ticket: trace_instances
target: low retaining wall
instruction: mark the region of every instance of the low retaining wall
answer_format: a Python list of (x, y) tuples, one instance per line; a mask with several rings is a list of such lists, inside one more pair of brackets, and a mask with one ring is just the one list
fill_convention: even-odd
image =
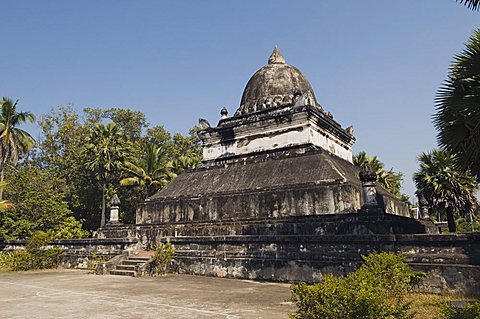
[[(374, 251), (383, 251), (401, 253), (406, 256), (406, 261), (416, 270), (426, 272), (427, 276), (420, 290), (427, 292), (441, 293), (480, 294), (480, 233), (462, 234), (400, 234), (407, 231), (429, 230), (432, 225), (397, 216), (362, 216), (358, 214), (315, 217), (296, 217), (285, 219), (261, 220), (233, 220), (210, 223), (201, 222), (183, 223), (169, 223), (154, 225), (139, 225), (112, 227), (100, 230), (97, 235), (105, 237), (125, 237), (136, 238), (144, 248), (151, 246), (157, 243), (169, 241), (174, 245), (176, 252), (176, 266), (179, 273), (235, 278), (292, 282), (304, 281), (309, 282), (319, 282), (326, 273), (344, 275), (356, 269), (362, 262), (361, 256)], [(399, 234), (373, 234), (377, 232), (396, 232)]]
[[(118, 255), (127, 254), (136, 250), (137, 250), (137, 246), (138, 240), (134, 238), (89, 238), (87, 239), (74, 239), (54, 240), (49, 243), (48, 248), (59, 248), (64, 250), (64, 254), (62, 258), (62, 265), (68, 268), (74, 268), (85, 269), (88, 267), (88, 263), (96, 260), (97, 259), (107, 259)], [(26, 240), (5, 240), (0, 245), (1, 250), (5, 252), (21, 251), (25, 250)]]

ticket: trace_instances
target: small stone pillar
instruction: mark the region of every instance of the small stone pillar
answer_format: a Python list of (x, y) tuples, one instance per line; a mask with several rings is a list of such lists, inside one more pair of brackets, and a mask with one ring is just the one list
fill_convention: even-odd
[(114, 194), (110, 202), (110, 216), (109, 220), (108, 225), (116, 225), (121, 224), (119, 220), (118, 213), (119, 215), (119, 206), (121, 202), (120, 201), (117, 195), (118, 194)]
[(364, 204), (363, 202), (362, 208), (375, 208), (379, 207), (377, 200), (376, 181), (377, 177), (375, 171), (374, 173), (369, 164), (367, 162), (363, 167), (360, 173), (360, 180), (362, 183), (362, 189)]
[(422, 193), (418, 198), (419, 209), (420, 213), (420, 219), (429, 219), (428, 206), (428, 202), (423, 195)]
[(385, 212), (379, 204), (377, 200), (377, 196), (376, 185), (377, 187), (376, 178), (377, 180), (376, 174), (371, 168), (367, 162), (363, 167), (360, 173), (360, 179), (362, 183), (362, 188), (363, 204), (359, 212), (361, 213), (373, 215), (383, 215)]

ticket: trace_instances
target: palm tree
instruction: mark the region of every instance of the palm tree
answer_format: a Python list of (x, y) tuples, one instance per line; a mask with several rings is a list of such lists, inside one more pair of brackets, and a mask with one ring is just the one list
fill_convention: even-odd
[(440, 214), (445, 213), (447, 217), (448, 226), (450, 232), (456, 232), (455, 215), (468, 216), (475, 208), (477, 204), (475, 194), (478, 190), (478, 186), (473, 177), (462, 172), (454, 168), (452, 156), (447, 152), (443, 150), (434, 150), (429, 153), (422, 153), (418, 158), (420, 165), (420, 169), (414, 175), (414, 179), (417, 189), (416, 193), (419, 197), (423, 196), (428, 202), (430, 209)]
[(478, 10), (480, 6), (480, 0), (457, 0), (457, 2), (461, 2), (460, 3), (465, 5), (469, 8), (473, 10)]
[(377, 156), (369, 156), (363, 151), (353, 156), (353, 164), (357, 167), (361, 169), (364, 165), (368, 163), (372, 170), (376, 173), (377, 177), (377, 181), (387, 190), (395, 196), (401, 198), (401, 185), (403, 178), (403, 174), (394, 172), (391, 168), (388, 172), (384, 168), (384, 164), (379, 160)]
[[(438, 131), (437, 137), (439, 145), (453, 156), (454, 164), (460, 169), (466, 172), (468, 171), (480, 181), (480, 29), (477, 29), (466, 44), (466, 49), (455, 57), (450, 69), (448, 78), (439, 90), (436, 99), (436, 109), (437, 113), (433, 116), (435, 126)], [(478, 7), (479, 0), (474, 5)]]
[(172, 168), (173, 172), (177, 175), (181, 174), (183, 171), (193, 169), (199, 165), (200, 161), (199, 157), (195, 154), (190, 154), (188, 155), (183, 155), (179, 156), (173, 160), (172, 164)]
[[(10, 99), (4, 96), (0, 103), (0, 182), (3, 182), (4, 176), (4, 171), (7, 163), (10, 162), (14, 165), (18, 162), (19, 156), (28, 152), (33, 148), (35, 141), (29, 133), (17, 127), (18, 125), (28, 121), (33, 123), (35, 119), (34, 115), (29, 112), (16, 112), (18, 101), (14, 102)], [(0, 202), (3, 197), (3, 191), (0, 187)]]
[(125, 162), (124, 169), (129, 176), (121, 180), (120, 183), (123, 186), (131, 186), (136, 185), (142, 187), (144, 190), (145, 198), (152, 195), (155, 191), (164, 186), (176, 176), (176, 174), (172, 172), (173, 166), (171, 162), (167, 161), (163, 147), (158, 147), (155, 143), (149, 142), (144, 144), (144, 151), (142, 156), (137, 163)]
[(117, 171), (121, 168), (127, 157), (128, 150), (124, 141), (122, 132), (116, 124), (112, 122), (106, 125), (102, 124), (97, 124), (88, 137), (86, 147), (86, 152), (89, 159), (85, 164), (88, 169), (94, 172), (102, 187), (102, 206), (100, 227), (105, 226), (105, 205), (106, 187), (113, 172)]

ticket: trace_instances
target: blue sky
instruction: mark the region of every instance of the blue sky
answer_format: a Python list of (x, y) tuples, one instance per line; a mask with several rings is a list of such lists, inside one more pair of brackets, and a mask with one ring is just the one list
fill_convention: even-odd
[[(225, 105), (232, 115), (239, 103), (244, 86), (252, 74), (265, 63), (273, 47), (278, 44), (287, 62), (301, 69), (313, 85), (318, 102), (345, 127), (353, 124), (357, 141), (353, 149), (378, 156), (387, 166), (405, 174), (404, 190), (410, 195), (415, 191), (411, 176), (417, 168), (416, 155), (436, 147), (435, 132), (431, 122), (435, 92), (446, 77), (452, 56), (461, 50), (472, 31), (479, 26), (480, 12), (473, 12), (452, 0), (425, 0), (385, 1), (362, 0), (270, 1), (120, 1), (35, 1), (1, 0), (0, 5), (2, 16), (0, 24), (0, 94), (20, 100), (20, 109), (32, 111), (39, 116), (60, 105), (73, 104), (78, 111), (85, 107), (126, 107), (145, 112), (151, 125), (164, 125), (168, 130), (185, 133), (202, 117), (215, 124), (219, 118), (219, 111)], [(37, 126), (26, 126), (36, 137), (40, 133)]]

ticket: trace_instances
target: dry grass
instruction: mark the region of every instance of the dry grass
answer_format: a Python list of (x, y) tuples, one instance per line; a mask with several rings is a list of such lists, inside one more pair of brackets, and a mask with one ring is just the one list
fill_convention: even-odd
[(441, 295), (422, 293), (412, 293), (406, 296), (406, 301), (412, 302), (411, 309), (416, 313), (415, 318), (422, 319), (433, 319), (437, 318), (438, 314), (438, 304), (442, 302), (453, 300), (470, 300), (469, 298), (453, 295)]

